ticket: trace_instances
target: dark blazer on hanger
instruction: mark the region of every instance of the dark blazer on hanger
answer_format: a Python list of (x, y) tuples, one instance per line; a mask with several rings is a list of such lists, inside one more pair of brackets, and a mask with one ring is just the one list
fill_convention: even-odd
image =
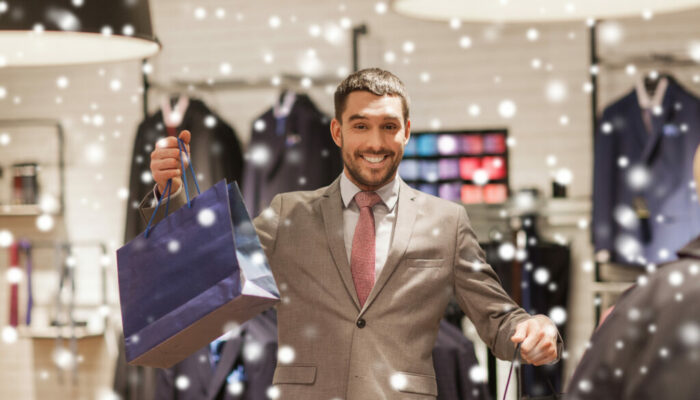
[[(225, 342), (218, 365), (213, 370), (210, 361), (211, 354), (208, 347), (201, 349), (186, 359), (169, 369), (159, 369), (157, 373), (156, 400), (268, 400), (267, 391), (272, 384), (272, 380), (277, 360), (277, 334), (276, 315), (274, 310), (269, 310), (242, 324), (240, 333)], [(229, 390), (227, 379), (235, 368), (237, 361), (242, 362), (246, 376), (243, 393), (237, 394)], [(178, 388), (176, 383), (179, 376), (187, 377), (188, 383), (187, 388)]]
[(593, 335), (589, 346), (575, 371), (567, 390), (569, 400), (623, 400), (654, 399), (697, 400), (700, 392), (700, 380), (697, 375), (700, 368), (700, 277), (700, 236), (681, 249), (678, 253), (679, 260), (661, 266), (655, 273), (648, 275), (648, 280), (627, 291), (618, 301), (615, 308)]
[(274, 108), (271, 108), (255, 120), (252, 131), (251, 140), (247, 148), (243, 192), (246, 205), (251, 216), (256, 216), (269, 205), (273, 197), (278, 193), (301, 190), (310, 190), (329, 185), (338, 176), (342, 169), (342, 162), (339, 150), (330, 136), (330, 119), (319, 110), (306, 94), (297, 94), (287, 118), (275, 118)]
[[(681, 246), (700, 232), (700, 207), (696, 200), (692, 171), (692, 160), (700, 139), (700, 99), (691, 94), (669, 77), (660, 113), (651, 117), (651, 132), (646, 129), (636, 89), (606, 108), (601, 119), (595, 142), (593, 204), (593, 238), (596, 250), (608, 250), (611, 254), (611, 261), (624, 264), (639, 265), (669, 261), (675, 258), (674, 254)], [(645, 207), (648, 211), (648, 219), (642, 218)]]
[[(240, 143), (233, 128), (224, 121), (201, 101), (197, 99), (190, 99), (181, 123), (175, 130), (176, 134), (185, 129), (192, 133), (190, 145), (194, 167), (199, 179), (202, 192), (225, 177), (229, 182), (242, 179), (243, 157)], [(129, 193), (126, 216), (125, 243), (147, 228), (138, 211), (138, 206), (143, 198), (153, 190), (150, 169), (150, 155), (158, 139), (169, 135), (163, 121), (163, 112), (160, 110), (147, 118), (139, 125), (134, 144), (129, 181)], [(197, 194), (194, 185), (190, 185), (192, 195)]]
[(485, 374), (486, 366), (480, 367), (476, 356), (473, 343), (457, 328), (443, 319), (440, 323), (435, 346), (432, 352), (438, 390), (437, 400), (489, 400), (490, 396), (485, 381), (472, 380), (472, 377), (478, 377), (471, 368), (482, 368)]

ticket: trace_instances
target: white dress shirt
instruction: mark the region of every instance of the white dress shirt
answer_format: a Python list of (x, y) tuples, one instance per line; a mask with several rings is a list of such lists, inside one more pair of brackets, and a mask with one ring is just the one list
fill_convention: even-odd
[[(397, 212), (397, 203), (400, 183), (397, 177), (376, 191), (382, 201), (373, 207), (373, 214), (375, 222), (375, 283), (386, 261), (393, 235)], [(348, 259), (350, 263), (354, 232), (360, 215), (359, 208), (354, 200), (354, 196), (362, 190), (349, 180), (343, 171), (340, 181), (340, 188), (343, 206), (344, 240)]]

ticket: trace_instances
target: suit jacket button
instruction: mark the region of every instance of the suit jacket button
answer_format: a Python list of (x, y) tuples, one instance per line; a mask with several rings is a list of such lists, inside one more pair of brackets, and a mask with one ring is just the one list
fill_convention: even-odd
[(359, 319), (356, 324), (358, 328), (364, 328), (366, 325), (366, 321), (363, 319)]

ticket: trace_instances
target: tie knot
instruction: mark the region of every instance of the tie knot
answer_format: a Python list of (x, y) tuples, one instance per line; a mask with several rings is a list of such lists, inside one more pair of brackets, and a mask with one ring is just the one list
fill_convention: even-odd
[(354, 198), (359, 208), (372, 207), (381, 201), (381, 197), (375, 192), (360, 191), (356, 194)]

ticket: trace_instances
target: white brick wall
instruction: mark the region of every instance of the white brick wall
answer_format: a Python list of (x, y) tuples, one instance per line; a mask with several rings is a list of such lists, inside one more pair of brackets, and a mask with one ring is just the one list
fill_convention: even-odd
[[(323, 65), (322, 74), (347, 73), (351, 60), (349, 32), (345, 32), (341, 45), (333, 45), (309, 34), (310, 25), (340, 24), (341, 18), (368, 25), (369, 35), (361, 38), (360, 67), (379, 66), (395, 72), (406, 84), (413, 100), (412, 121), (414, 130), (429, 129), (436, 118), (444, 129), (508, 127), (517, 144), (511, 151), (511, 187), (537, 186), (549, 193), (551, 169), (544, 161), (549, 154), (558, 157), (558, 166), (571, 169), (575, 177), (569, 193), (576, 197), (590, 197), (592, 173), (592, 149), (589, 96), (580, 89), (588, 77), (588, 35), (585, 23), (494, 25), (465, 23), (456, 31), (444, 23), (418, 21), (393, 14), (377, 15), (373, 1), (262, 0), (253, 2), (213, 0), (151, 0), (154, 26), (164, 50), (151, 61), (154, 67), (153, 80), (166, 83), (176, 78), (196, 79), (223, 78), (218, 69), (223, 61), (232, 64), (231, 78), (269, 77), (281, 73), (299, 73), (298, 62), (312, 48)], [(6, 98), (0, 100), (0, 118), (54, 118), (62, 121), (66, 134), (66, 196), (65, 229), (65, 235), (73, 240), (103, 240), (115, 248), (122, 244), (125, 202), (116, 196), (118, 189), (127, 186), (129, 160), (137, 124), (142, 119), (140, 61), (113, 64), (50, 68), (0, 69), (0, 85), (8, 90)], [(618, 57), (624, 53), (685, 52), (692, 41), (700, 40), (699, 11), (656, 17), (649, 21), (637, 18), (620, 22), (625, 36), (618, 46), (601, 45), (601, 54)], [(279, 91), (272, 89), (195, 92), (235, 127), (244, 143), (248, 141), (250, 122), (273, 102)], [(601, 70), (601, 106), (629, 90), (634, 80), (622, 70)], [(545, 93), (547, 82), (559, 79), (567, 84), (568, 95), (564, 103), (548, 103)], [(0, 218), (0, 227), (32, 235), (32, 220)], [(332, 112), (332, 95), (324, 88), (314, 88), (308, 91), (322, 109)], [(498, 103), (509, 98), (517, 104), (517, 115), (508, 121), (498, 115)], [(691, 89), (698, 89), (692, 78), (698, 68), (669, 69)], [(102, 146), (105, 155), (100, 162), (88, 162), (85, 153), (89, 145)], [(12, 145), (0, 149), (0, 164), (5, 165), (22, 150)], [(37, 140), (28, 144), (49, 155), (56, 150), (48, 141)], [(0, 292), (0, 325), (6, 321), (5, 281)], [(528, 42), (525, 32), (532, 27), (539, 29), (540, 40)], [(193, 17), (195, 7), (205, 7), (208, 17), (200, 22)], [(467, 34), (474, 42), (469, 50), (460, 48), (459, 39)], [(474, 118), (466, 112), (471, 103), (479, 104), (482, 114)], [(69, 88), (59, 89), (55, 83), (60, 75), (69, 78)], [(410, 55), (402, 52), (404, 41), (412, 41), (416, 48)], [(269, 27), (269, 17), (278, 16), (282, 22), (276, 30)], [(121, 91), (109, 90), (113, 78), (122, 81)], [(6, 252), (0, 250), (0, 274), (6, 267)], [(388, 51), (394, 52), (397, 61), (388, 64), (383, 55)], [(151, 108), (156, 109), (160, 93), (152, 91)], [(0, 371), (9, 367), (8, 358), (0, 355)], [(267, 52), (274, 54), (274, 62), (266, 64), (262, 57)], [(543, 61), (540, 70), (530, 67), (534, 57)], [(222, 20), (215, 17), (216, 8), (223, 8), (227, 14)], [(558, 122), (563, 114), (570, 119), (565, 127)], [(97, 285), (90, 284), (80, 290), (98, 291)], [(431, 75), (427, 84), (420, 80), (422, 72)], [(100, 126), (92, 123), (98, 114), (104, 120)], [(2, 199), (9, 187), (0, 188)], [(82, 122), (85, 115), (91, 122)]]

